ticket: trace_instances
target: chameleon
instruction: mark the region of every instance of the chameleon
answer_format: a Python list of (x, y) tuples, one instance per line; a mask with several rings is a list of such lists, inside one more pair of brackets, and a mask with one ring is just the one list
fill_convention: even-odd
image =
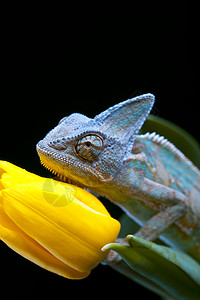
[(93, 193), (106, 197), (124, 210), (126, 214), (140, 225), (140, 229), (135, 235), (150, 241), (160, 238), (168, 245), (185, 252), (200, 262), (200, 171), (184, 154), (165, 138), (155, 133), (138, 134), (154, 104), (155, 98), (154, 94), (148, 93), (127, 100), (113, 106), (92, 118), (87, 117), (79, 113), (74, 113), (61, 119), (57, 126), (53, 129), (37, 144), (36, 148), (42, 165), (60, 177), (63, 181), (77, 185), (87, 189)]

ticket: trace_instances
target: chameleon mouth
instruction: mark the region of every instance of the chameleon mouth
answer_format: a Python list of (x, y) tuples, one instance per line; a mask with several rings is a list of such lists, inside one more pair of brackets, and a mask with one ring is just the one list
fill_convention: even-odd
[(65, 175), (64, 175), (62, 170), (59, 170), (58, 165), (63, 166), (64, 171), (66, 172), (68, 164), (69, 165), (75, 165), (75, 161), (73, 159), (64, 157), (60, 154), (49, 150), (49, 147), (45, 147), (43, 143), (39, 142), (37, 145), (37, 152), (39, 156), (41, 165), (42, 165), (49, 171), (53, 174), (58, 177), (59, 180), (68, 183), (74, 183), (75, 180), (72, 179), (72, 174), (69, 174), (69, 177)]
[(71, 180), (67, 177), (61, 174), (53, 169), (48, 165), (40, 158), (40, 162), (42, 166), (43, 166), (49, 171), (56, 176), (59, 180), (60, 181), (67, 183), (72, 183), (72, 180)]

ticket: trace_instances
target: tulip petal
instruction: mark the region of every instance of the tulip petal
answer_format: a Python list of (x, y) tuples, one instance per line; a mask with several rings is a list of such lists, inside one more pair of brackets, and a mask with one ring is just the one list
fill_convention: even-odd
[[(81, 272), (86, 272), (95, 267), (104, 257), (100, 249), (103, 245), (116, 239), (120, 227), (119, 222), (112, 218), (104, 215), (95, 211), (75, 198), (70, 204), (63, 207), (55, 207), (48, 203), (42, 195), (42, 186), (39, 188), (40, 183), (32, 184), (17, 185), (8, 190), (3, 190), (3, 195), (5, 200), (3, 205), (6, 213), (24, 232), (35, 240), (60, 260)], [(56, 199), (60, 194), (52, 193)], [(84, 257), (88, 257), (87, 261)], [(76, 221), (75, 215), (78, 218)]]
[[(74, 185), (65, 183), (51, 179), (48, 178), (48, 179), (40, 177), (43, 181), (42, 187), (43, 195), (43, 196), (46, 200), (47, 201), (54, 206), (63, 206), (67, 205), (76, 198), (78, 200), (94, 210), (105, 215), (110, 216), (109, 212), (108, 212), (104, 206), (97, 198), (87, 191)], [(39, 188), (41, 188), (41, 181), (39, 184)], [(55, 193), (59, 195), (55, 197)]]
[(43, 268), (67, 278), (74, 279), (80, 279), (84, 278), (88, 276), (90, 272), (80, 272), (72, 268), (61, 261), (55, 257), (39, 244), (34, 240), (24, 233), (3, 211), (0, 206), (0, 239), (6, 243), (12, 249), (19, 254)]
[(38, 179), (43, 178), (27, 171), (26, 170), (16, 166), (6, 161), (0, 161), (0, 178), (3, 173), (7, 173), (14, 179), (16, 183), (20, 183), (21, 182), (23, 183), (31, 181), (40, 180)]
[(0, 161), (0, 238), (19, 254), (32, 261), (44, 268), (68, 278), (83, 278), (89, 275), (91, 269), (98, 265), (104, 258), (106, 254), (101, 251), (102, 246), (108, 243), (115, 241), (120, 229), (120, 224), (117, 220), (113, 219), (98, 199), (91, 194), (84, 190), (75, 186), (35, 175), (28, 172), (7, 162)]
[(70, 189), (68, 196), (70, 196), (71, 191), (79, 200), (95, 210), (101, 212), (106, 215), (110, 216), (110, 215), (102, 203), (98, 199), (88, 192), (80, 188), (70, 184), (68, 184), (51, 179), (38, 176), (12, 164), (6, 161), (0, 161), (0, 176), (4, 182), (2, 188), (0, 182), (0, 190), (3, 188), (7, 188), (12, 185), (21, 183), (32, 182), (43, 181), (43, 190), (46, 191), (57, 192), (59, 186), (64, 188), (65, 190)]

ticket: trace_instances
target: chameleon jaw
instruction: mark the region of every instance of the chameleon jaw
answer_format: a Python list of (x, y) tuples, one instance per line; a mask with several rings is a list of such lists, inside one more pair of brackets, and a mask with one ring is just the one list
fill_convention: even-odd
[(40, 158), (40, 162), (42, 166), (43, 166), (49, 171), (56, 176), (59, 177), (60, 180), (67, 183), (71, 183), (68, 181), (70, 181), (67, 177), (58, 172), (51, 167), (47, 165), (47, 163), (43, 160), (41, 159), (43, 158)]

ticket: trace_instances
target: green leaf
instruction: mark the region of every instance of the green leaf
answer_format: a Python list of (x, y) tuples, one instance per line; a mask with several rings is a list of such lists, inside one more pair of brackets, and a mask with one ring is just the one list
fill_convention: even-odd
[(129, 266), (131, 268), (138, 273), (151, 281), (176, 299), (199, 299), (200, 291), (200, 265), (188, 255), (182, 252), (163, 246), (153, 243), (132, 235), (128, 235), (127, 240), (129, 245), (124, 245), (116, 243), (113, 243), (105, 245), (102, 250), (112, 250), (118, 253)]

